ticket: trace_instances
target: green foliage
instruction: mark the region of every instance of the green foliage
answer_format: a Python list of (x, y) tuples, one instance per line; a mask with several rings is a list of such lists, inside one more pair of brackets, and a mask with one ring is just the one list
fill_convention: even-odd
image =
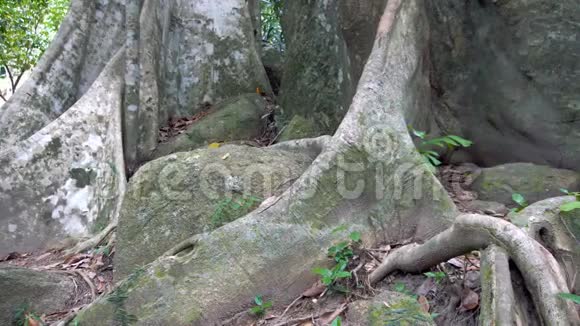
[(262, 296), (257, 296), (254, 298), (255, 306), (250, 309), (250, 312), (255, 315), (259, 317), (260, 317), (264, 316), (267, 310), (272, 307), (273, 303), (270, 301), (264, 302)]
[(340, 326), (342, 325), (342, 321), (341, 317), (338, 317), (336, 318), (332, 321), (331, 326)]
[(569, 212), (578, 209), (580, 209), (580, 192), (571, 192), (566, 189), (560, 189), (562, 192), (570, 196), (574, 196), (576, 200), (576, 201), (564, 204), (560, 206), (560, 210), (563, 212)]
[[(346, 279), (352, 277), (351, 272), (347, 270), (350, 260), (354, 256), (353, 247), (354, 244), (360, 242), (361, 238), (360, 232), (353, 232), (349, 234), (349, 241), (343, 241), (333, 246), (328, 249), (328, 256), (334, 259), (336, 264), (330, 269), (326, 268), (314, 268), (312, 271), (313, 273), (321, 276), (321, 281), (329, 290), (346, 293), (349, 289), (337, 283), (342, 279)], [(333, 230), (332, 234), (346, 229), (344, 226)]]
[(440, 272), (428, 272), (424, 273), (425, 276), (435, 279), (435, 283), (439, 283), (447, 276), (445, 272), (438, 271)]
[(569, 300), (575, 303), (576, 304), (580, 304), (580, 296), (578, 295), (573, 294), (569, 293), (559, 293), (558, 296), (566, 300)]
[(98, 246), (93, 250), (93, 254), (95, 255), (102, 254), (105, 256), (109, 256), (111, 251), (111, 248), (107, 246)]
[(435, 167), (441, 165), (440, 154), (432, 149), (435, 147), (446, 148), (450, 150), (460, 147), (470, 147), (473, 143), (473, 142), (459, 136), (453, 135), (446, 135), (441, 137), (429, 138), (427, 133), (423, 131), (419, 131), (409, 127), (413, 135), (420, 139), (421, 139), (418, 149), (419, 152), (430, 166)]
[(51, 42), (61, 23), (68, 8), (70, 0), (1, 0), (0, 5), (0, 66), (6, 67), (14, 91), (23, 73), (33, 67)]
[(405, 284), (401, 282), (396, 282), (398, 283), (395, 283), (393, 288), (394, 290), (395, 291), (409, 296), (413, 298), (417, 299), (417, 295), (416, 295), (411, 291), (408, 289), (407, 288)]
[(31, 308), (29, 304), (24, 304), (17, 308), (13, 317), (13, 324), (17, 326), (31, 326), (31, 320), (39, 322), (39, 324), (42, 324), (42, 320)]
[(218, 202), (214, 211), (211, 217), (211, 223), (213, 227), (217, 228), (231, 222), (233, 217), (234, 218), (245, 215), (257, 207), (263, 200), (258, 197), (249, 195), (245, 195), (239, 198), (229, 197)]
[(512, 209), (512, 212), (519, 212), (521, 211), (529, 205), (524, 197), (524, 196), (518, 193), (513, 193), (512, 196), (512, 200), (519, 206), (516, 208)]
[(262, 43), (268, 44), (280, 50), (284, 50), (284, 38), (280, 21), (282, 10), (282, 0), (260, 0), (261, 20)]

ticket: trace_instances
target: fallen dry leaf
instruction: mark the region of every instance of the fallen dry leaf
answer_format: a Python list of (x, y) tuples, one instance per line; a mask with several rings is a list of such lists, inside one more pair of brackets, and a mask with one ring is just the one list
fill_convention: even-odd
[(424, 296), (419, 296), (417, 300), (421, 306), (421, 308), (425, 313), (429, 313), (430, 307), (430, 305), (426, 297)]
[(461, 306), (466, 310), (472, 310), (478, 307), (479, 303), (479, 295), (475, 292), (468, 288), (464, 288), (462, 291), (461, 302)]
[(324, 286), (320, 281), (318, 281), (312, 285), (309, 289), (305, 290), (302, 294), (303, 297), (307, 297), (308, 298), (312, 297), (316, 297), (324, 292), (326, 288), (325, 284)]

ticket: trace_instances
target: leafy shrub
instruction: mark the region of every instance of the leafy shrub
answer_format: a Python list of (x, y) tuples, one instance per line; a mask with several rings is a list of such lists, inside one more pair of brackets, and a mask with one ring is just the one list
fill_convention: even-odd
[(470, 147), (473, 143), (473, 142), (459, 136), (453, 135), (447, 135), (440, 137), (430, 138), (426, 132), (416, 130), (409, 126), (413, 135), (417, 137), (421, 140), (418, 149), (419, 152), (430, 166), (435, 167), (441, 165), (440, 156), (438, 152), (433, 150), (433, 147), (447, 148), (451, 150), (460, 147)]

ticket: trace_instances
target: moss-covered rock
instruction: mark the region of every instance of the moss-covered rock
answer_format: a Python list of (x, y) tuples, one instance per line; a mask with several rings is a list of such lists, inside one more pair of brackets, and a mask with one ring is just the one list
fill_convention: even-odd
[(160, 144), (152, 156), (157, 158), (177, 152), (191, 150), (216, 142), (251, 139), (259, 135), (262, 129), (262, 124), (261, 117), (264, 113), (265, 106), (265, 102), (261, 96), (254, 93), (250, 93), (227, 100), (216, 105), (213, 112), (201, 120), (195, 123), (184, 133), (172, 139), (165, 143)]
[(311, 158), (303, 154), (287, 151), (240, 146), (227, 145), (216, 149), (202, 149), (190, 152), (177, 153), (151, 162), (142, 167), (134, 176), (129, 185), (122, 208), (117, 235), (118, 241), (115, 262), (115, 275), (118, 280), (125, 277), (135, 269), (150, 262), (181, 241), (192, 235), (210, 231), (246, 214), (255, 208), (264, 200), (285, 190), (311, 164)]
[(67, 305), (74, 297), (76, 286), (71, 276), (61, 273), (40, 272), (22, 268), (12, 267), (0, 267), (0, 325), (12, 325), (13, 319), (18, 311), (23, 309), (38, 316), (47, 313), (59, 312), (68, 309)]
[(348, 306), (347, 318), (349, 325), (358, 326), (386, 326), (395, 325), (408, 326), (435, 325), (431, 316), (423, 311), (417, 300), (407, 295), (400, 293), (387, 291), (380, 294), (371, 300), (367, 300), (355, 301)]
[(518, 193), (522, 194), (529, 204), (544, 199), (557, 196), (562, 194), (560, 190), (562, 188), (574, 191), (580, 188), (580, 174), (573, 171), (553, 168), (529, 163), (511, 163), (489, 168), (482, 169), (481, 174), (476, 177), (472, 185), (472, 190), (477, 192), (481, 200), (493, 201), (513, 206), (512, 193)]
[(295, 115), (292, 119), (287, 125), (282, 133), (279, 138), (280, 141), (285, 141), (297, 139), (308, 138), (317, 136), (321, 133), (317, 129), (316, 124), (311, 120), (306, 119), (299, 115)]

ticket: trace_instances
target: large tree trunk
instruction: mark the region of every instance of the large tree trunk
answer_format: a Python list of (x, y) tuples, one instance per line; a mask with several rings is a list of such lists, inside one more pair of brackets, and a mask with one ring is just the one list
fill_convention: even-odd
[[(207, 234), (198, 235), (179, 243), (156, 261), (135, 271), (108, 297), (102, 298), (80, 313), (78, 320), (82, 325), (108, 325), (121, 314), (135, 315), (141, 325), (210, 325), (248, 307), (255, 295), (264, 294), (279, 304), (289, 302), (315, 281), (310, 269), (326, 263), (326, 249), (339, 238), (335, 230), (345, 224), (347, 231), (361, 231), (365, 243), (415, 243), (388, 257), (371, 279), (375, 281), (394, 269), (418, 271), (454, 254), (491, 245), (502, 247), (514, 259), (535, 296), (535, 302), (544, 322), (566, 325), (578, 322), (571, 306), (555, 295), (569, 290), (555, 261), (539, 244), (509, 223), (475, 216), (460, 216), (450, 199), (417, 152), (408, 133), (405, 115), (430, 123), (430, 116), (420, 113), (430, 106), (428, 1), (419, 0), (389, 0), (379, 21), (373, 47), (351, 100), (363, 59), (348, 63), (358, 46), (348, 48), (340, 38), (337, 20), (323, 27), (329, 33), (330, 56), (341, 66), (324, 68), (332, 75), (327, 90), (350, 107), (343, 120), (341, 112), (332, 119), (339, 124), (334, 136), (280, 143), (273, 148), (301, 151), (317, 157), (304, 174), (270, 206), (260, 209)], [(90, 2), (74, 0), (68, 17), (58, 37), (30, 81), (1, 110), (0, 127), (10, 126), (15, 133), (0, 140), (0, 235), (0, 252), (38, 249), (54, 238), (89, 234), (98, 221), (112, 222), (95, 238), (99, 240), (114, 228), (124, 191), (127, 171), (132, 172), (156, 149), (158, 129), (167, 118), (196, 114), (208, 103), (259, 89), (270, 92), (255, 40), (255, 1), (166, 1), (140, 0)], [(336, 18), (346, 7), (315, 1), (313, 12)], [(378, 0), (368, 10), (373, 13), (383, 4)], [(302, 90), (311, 76), (300, 76)], [(29, 127), (19, 130), (25, 118), (32, 122)], [(294, 96), (308, 98), (312, 94), (299, 92)], [(473, 236), (463, 242), (467, 228)], [(361, 59), (369, 50), (361, 45)], [(335, 130), (331, 121), (326, 131)], [(526, 248), (532, 260), (526, 261)]]

